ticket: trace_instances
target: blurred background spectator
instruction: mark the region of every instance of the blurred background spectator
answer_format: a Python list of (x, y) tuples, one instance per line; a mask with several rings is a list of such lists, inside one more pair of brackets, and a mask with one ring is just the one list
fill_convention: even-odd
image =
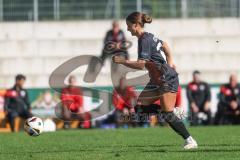
[(57, 93), (53, 93), (48, 89), (39, 94), (39, 95), (36, 99), (36, 100), (31, 103), (31, 111), (34, 116), (40, 117), (44, 119), (44, 131), (55, 131), (57, 126), (61, 126), (57, 128), (62, 128), (63, 124), (63, 122), (56, 118), (56, 111), (55, 109), (60, 100), (59, 99), (59, 95), (55, 94)]
[[(118, 21), (113, 21), (112, 24), (112, 29), (111, 29), (108, 31), (107, 32), (104, 39), (104, 46), (109, 42), (122, 43), (126, 41), (125, 35), (123, 31), (120, 28)], [(104, 63), (105, 59), (109, 56), (115, 54), (121, 54), (121, 55), (126, 57), (127, 59), (129, 56), (127, 51), (120, 50), (122, 51), (117, 50), (113, 50), (113, 51), (109, 53), (107, 52), (106, 52), (103, 48), (102, 53), (100, 57), (103, 63)]]
[(225, 84), (220, 87), (220, 91), (219, 98), (218, 109), (215, 118), (215, 124), (239, 124), (240, 122), (240, 87), (238, 84), (237, 80), (237, 76), (235, 74), (231, 74), (229, 79), (229, 83)]
[(135, 124), (132, 120), (131, 122), (131, 113), (133, 108), (136, 101), (136, 94), (134, 90), (134, 87), (126, 85), (125, 79), (124, 78), (120, 78), (119, 82), (117, 87), (113, 89), (112, 98), (112, 105), (114, 106), (114, 110), (109, 114), (105, 117), (102, 118), (97, 121), (97, 127), (106, 128), (113, 128), (120, 127), (127, 128), (130, 126), (135, 126)]
[(136, 101), (136, 94), (133, 87), (129, 86), (127, 86), (124, 78), (121, 78), (119, 84), (119, 86), (114, 89), (113, 92), (112, 101), (113, 105), (115, 108), (115, 116), (118, 128), (119, 127), (126, 127), (130, 125), (134, 125), (132, 121), (130, 121), (130, 115)]
[[(120, 43), (122, 43), (126, 41), (125, 35), (124, 33), (120, 28), (118, 21), (113, 21), (112, 24), (112, 28), (106, 32), (106, 34), (104, 40), (103, 48), (100, 57), (99, 55), (99, 60), (95, 58), (96, 57), (90, 59), (89, 66), (88, 64), (87, 74), (84, 75), (84, 81), (87, 82), (95, 82), (96, 78), (101, 70), (107, 58), (112, 56), (116, 54), (120, 55), (126, 58), (127, 60), (129, 57), (129, 55), (126, 47), (126, 50), (124, 47), (120, 49), (115, 49), (116, 45)], [(111, 70), (112, 68), (114, 72), (111, 74), (115, 74), (117, 72), (118, 68), (119, 65), (112, 63), (111, 66)], [(100, 63), (99, 65), (99, 61), (100, 59)]]
[[(128, 51), (126, 50), (112, 49), (108, 50), (108, 47), (106, 47), (107, 44), (120, 43), (122, 43), (126, 41), (125, 35), (123, 31), (120, 28), (118, 21), (113, 21), (112, 24), (112, 28), (108, 31), (107, 32), (105, 36), (104, 41), (102, 52), (99, 58), (100, 58), (102, 64), (104, 64), (105, 61), (108, 57), (113, 55), (116, 54), (124, 56), (126, 58), (130, 57), (129, 56)], [(96, 71), (96, 66), (97, 68), (96, 64), (95, 59), (91, 59), (90, 63), (89, 68), (90, 73), (95, 72), (99, 73), (101, 66), (98, 71), (97, 69)], [(117, 69), (117, 65), (113, 65), (115, 70)]]
[(51, 110), (49, 109), (54, 109), (56, 106), (59, 100), (57, 96), (56, 98), (56, 95), (53, 95), (50, 90), (47, 90), (39, 96), (36, 101), (35, 101), (31, 104), (33, 108), (39, 109), (43, 108), (41, 109)]
[(193, 74), (193, 81), (188, 84), (187, 87), (187, 97), (189, 102), (190, 108), (191, 113), (189, 117), (190, 123), (191, 125), (195, 125), (202, 124), (207, 125), (211, 123), (211, 117), (210, 104), (211, 96), (210, 89), (208, 83), (201, 81), (200, 74), (200, 72), (198, 71), (194, 71)]
[(80, 127), (83, 128), (89, 128), (91, 127), (91, 123), (90, 121), (91, 117), (90, 113), (84, 111), (83, 103), (83, 99), (82, 92), (79, 87), (76, 86), (76, 77), (72, 75), (70, 75), (68, 80), (69, 84), (67, 88), (62, 89), (61, 97), (62, 107), (62, 116), (65, 121), (64, 123), (64, 127), (67, 128), (71, 127), (74, 128)]
[(0, 89), (0, 132), (10, 132), (11, 130), (10, 131), (10, 126), (8, 122), (7, 124), (6, 115), (6, 114), (4, 110), (4, 99), (6, 92), (6, 90), (2, 89)]
[(15, 84), (11, 89), (7, 90), (5, 97), (5, 102), (4, 106), (8, 121), (9, 121), (12, 132), (17, 131), (19, 130), (20, 120), (19, 118), (23, 118), (26, 119), (30, 117), (31, 117), (30, 109), (30, 105), (28, 97), (28, 93), (26, 89), (23, 89), (26, 78), (24, 75), (20, 74), (18, 74), (15, 78)]

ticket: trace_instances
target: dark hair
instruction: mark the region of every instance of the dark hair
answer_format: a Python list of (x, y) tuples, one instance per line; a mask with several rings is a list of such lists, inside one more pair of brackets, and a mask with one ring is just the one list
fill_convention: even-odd
[(68, 81), (70, 84), (74, 78), (75, 79), (77, 78), (73, 75), (70, 75)]
[(197, 74), (201, 74), (201, 72), (197, 70), (196, 69), (193, 73), (193, 75)]
[(139, 24), (143, 27), (144, 27), (144, 24), (147, 23), (151, 23), (152, 21), (151, 15), (150, 17), (149, 15), (139, 12), (134, 12), (130, 14), (129, 14), (126, 19), (126, 21), (128, 21), (134, 24), (140, 23)]
[(21, 79), (26, 80), (26, 77), (24, 75), (20, 74), (18, 74), (17, 76), (16, 74), (15, 81), (21, 80), (23, 80)]

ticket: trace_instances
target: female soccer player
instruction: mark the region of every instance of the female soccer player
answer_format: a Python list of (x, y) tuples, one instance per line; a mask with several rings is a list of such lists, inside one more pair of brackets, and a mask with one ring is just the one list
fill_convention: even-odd
[[(173, 70), (174, 65), (172, 55), (167, 43), (157, 38), (152, 34), (144, 31), (144, 23), (152, 23), (152, 18), (145, 14), (138, 12), (134, 12), (129, 14), (126, 19), (127, 29), (132, 35), (138, 37), (138, 60), (136, 61), (127, 60), (123, 57), (119, 56), (113, 56), (113, 62), (124, 65), (131, 68), (141, 70), (145, 68), (149, 71), (150, 82), (146, 86), (139, 96), (137, 102), (138, 107), (143, 108), (154, 103), (155, 101), (160, 99), (161, 103), (162, 111), (163, 109), (162, 115), (165, 120), (171, 127), (175, 132), (182, 136), (185, 141), (184, 149), (190, 149), (197, 148), (197, 143), (190, 135), (183, 123), (173, 112), (174, 107), (176, 99), (176, 94), (179, 84), (178, 79), (178, 75), (174, 69)], [(164, 52), (164, 55), (161, 53)]]

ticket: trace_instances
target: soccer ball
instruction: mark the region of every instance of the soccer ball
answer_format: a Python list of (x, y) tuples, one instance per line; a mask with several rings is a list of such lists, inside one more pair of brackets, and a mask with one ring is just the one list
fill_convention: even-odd
[(42, 119), (41, 119), (37, 117), (33, 117), (29, 118), (25, 121), (24, 128), (25, 131), (28, 135), (33, 136), (38, 136), (42, 133), (43, 129), (43, 123)]

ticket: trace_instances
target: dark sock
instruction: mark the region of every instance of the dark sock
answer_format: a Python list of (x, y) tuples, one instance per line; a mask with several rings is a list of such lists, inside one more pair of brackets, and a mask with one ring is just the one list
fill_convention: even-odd
[(145, 121), (144, 117), (144, 113), (145, 114), (143, 110), (144, 108), (144, 106), (140, 105), (136, 105), (134, 108), (135, 112), (134, 117), (132, 120), (139, 126), (143, 126), (145, 122), (144, 119)]
[(190, 135), (182, 121), (172, 112), (162, 112), (163, 117), (164, 119), (170, 126), (174, 131), (180, 135), (185, 139), (187, 139)]
[(146, 106), (148, 105), (136, 105), (134, 108), (136, 113), (140, 113), (151, 114), (155, 114), (160, 113), (160, 106), (156, 104), (152, 104), (150, 105)]

